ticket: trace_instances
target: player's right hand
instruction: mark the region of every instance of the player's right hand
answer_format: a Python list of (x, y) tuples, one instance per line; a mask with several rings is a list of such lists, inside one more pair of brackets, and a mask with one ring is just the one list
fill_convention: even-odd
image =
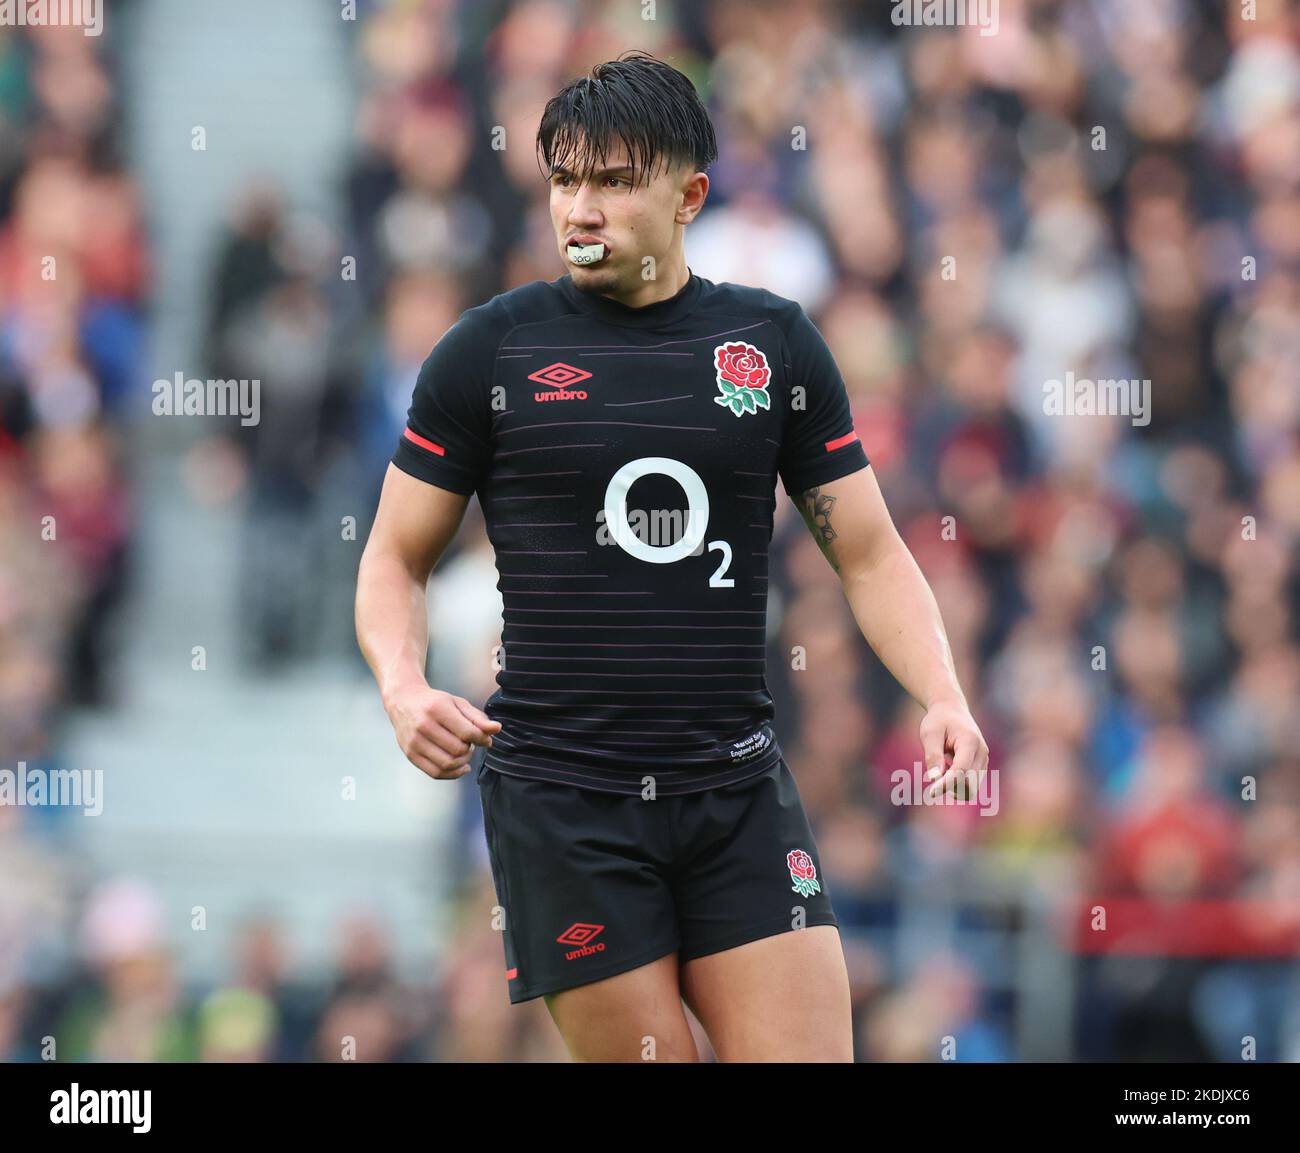
[(502, 726), (462, 697), (430, 688), (426, 683), (415, 683), (398, 690), (384, 703), (400, 748), (413, 764), (435, 780), (456, 779), (469, 771), (468, 763), (475, 745), (491, 748), (491, 734), (499, 732)]

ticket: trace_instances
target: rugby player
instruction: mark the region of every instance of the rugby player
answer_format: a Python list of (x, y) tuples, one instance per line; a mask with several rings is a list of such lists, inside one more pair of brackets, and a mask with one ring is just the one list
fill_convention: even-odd
[[(574, 1060), (699, 1060), (683, 1001), (723, 1061), (852, 1061), (852, 1025), (845, 957), (816, 845), (776, 736), (764, 668), (769, 554), (778, 477), (840, 579), (861, 634), (925, 713), (919, 733), (930, 797), (977, 787), (989, 754), (959, 685), (935, 598), (894, 527), (852, 422), (845, 386), (824, 340), (798, 304), (761, 289), (707, 281), (685, 265), (684, 230), (704, 207), (717, 146), (712, 125), (689, 79), (663, 62), (633, 52), (568, 85), (546, 105), (536, 141), (564, 276), (515, 288), (463, 313), (423, 363), (359, 569), (356, 632), (404, 754), (430, 778), (453, 781), (473, 770), (480, 791), (493, 878), (504, 916), (505, 985), (512, 1003), (543, 997)], [(504, 609), (498, 688), (481, 707), (426, 683), (426, 580), (459, 527), (470, 496), (478, 495), (495, 555)], [(679, 513), (680, 532), (648, 532), (662, 512)]]

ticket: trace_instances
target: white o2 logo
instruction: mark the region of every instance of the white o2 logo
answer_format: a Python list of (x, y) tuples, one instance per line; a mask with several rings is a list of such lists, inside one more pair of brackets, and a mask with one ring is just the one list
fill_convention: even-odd
[[(675, 459), (662, 457), (645, 457), (628, 462), (615, 473), (608, 484), (604, 501), (605, 525), (615, 543), (636, 559), (655, 564), (675, 563), (696, 552), (707, 533), (710, 506), (706, 488), (701, 478), (689, 465)], [(657, 546), (648, 544), (637, 537), (628, 520), (627, 507), (628, 494), (634, 482), (648, 475), (667, 475), (678, 483), (687, 497), (686, 524), (681, 538), (669, 545)], [(734, 579), (722, 576), (731, 564), (732, 551), (727, 541), (716, 540), (708, 543), (708, 551), (721, 550), (722, 562), (709, 579), (709, 587), (734, 588)]]

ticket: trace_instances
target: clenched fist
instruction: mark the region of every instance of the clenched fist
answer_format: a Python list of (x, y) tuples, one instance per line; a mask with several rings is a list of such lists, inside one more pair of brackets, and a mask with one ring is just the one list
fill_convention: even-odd
[(962, 799), (972, 799), (977, 795), (982, 779), (989, 767), (989, 748), (964, 701), (944, 701), (933, 703), (921, 721), (920, 732), (927, 769), (925, 776), (926, 798), (935, 802), (946, 793)]
[(456, 779), (469, 771), (468, 763), (475, 746), (492, 747), (491, 734), (500, 731), (501, 725), (461, 697), (431, 688), (420, 681), (397, 690), (384, 703), (400, 748), (412, 763), (432, 778), (442, 780)]

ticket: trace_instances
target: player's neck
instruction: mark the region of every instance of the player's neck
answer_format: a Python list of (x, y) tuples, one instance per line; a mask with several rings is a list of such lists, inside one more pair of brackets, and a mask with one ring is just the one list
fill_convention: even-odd
[(690, 280), (690, 272), (683, 258), (682, 259), (674, 262), (670, 269), (660, 268), (660, 274), (651, 280), (637, 280), (627, 292), (601, 294), (606, 298), (630, 308), (642, 308), (677, 296)]

